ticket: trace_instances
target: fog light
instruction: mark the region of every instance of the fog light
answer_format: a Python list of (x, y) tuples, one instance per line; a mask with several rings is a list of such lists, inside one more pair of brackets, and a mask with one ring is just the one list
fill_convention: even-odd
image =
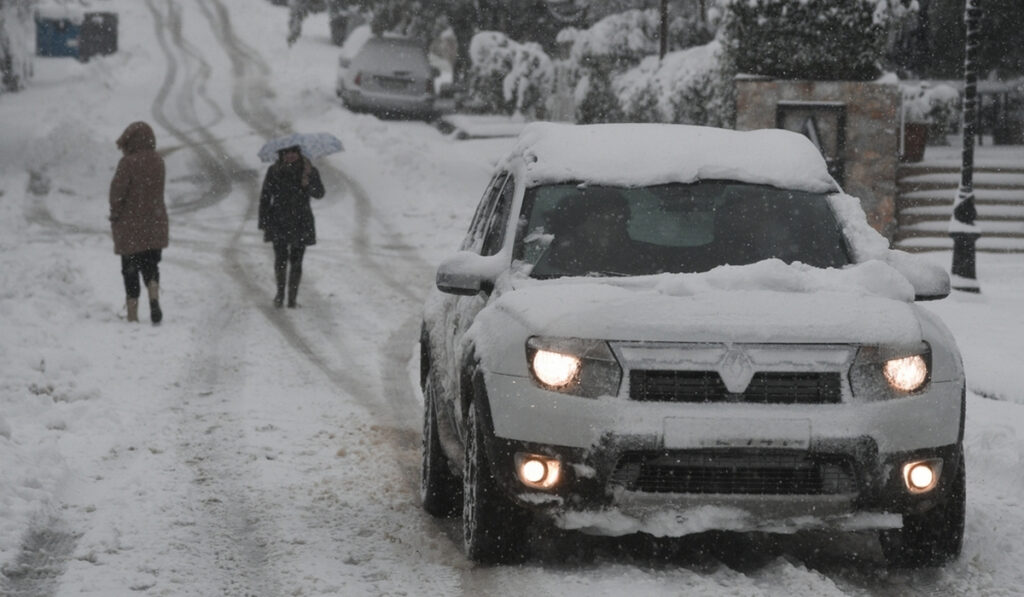
[(911, 494), (919, 494), (928, 492), (934, 489), (938, 483), (942, 468), (942, 459), (931, 459), (929, 460), (919, 461), (908, 463), (903, 466), (903, 476), (906, 487)]
[(523, 484), (533, 488), (542, 489), (550, 489), (558, 483), (560, 476), (560, 463), (557, 459), (531, 454), (517, 453), (515, 457), (518, 476)]

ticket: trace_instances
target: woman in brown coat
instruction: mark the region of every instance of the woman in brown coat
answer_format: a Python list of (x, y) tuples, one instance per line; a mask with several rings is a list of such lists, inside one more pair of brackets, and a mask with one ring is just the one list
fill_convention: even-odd
[(161, 251), (169, 245), (168, 217), (164, 200), (165, 168), (163, 159), (155, 150), (155, 134), (147, 123), (139, 121), (131, 123), (115, 143), (123, 154), (111, 183), (109, 196), (111, 225), (115, 254), (120, 255), (126, 295), (127, 321), (138, 321), (138, 301), (140, 294), (139, 274), (147, 286), (151, 320), (154, 324), (161, 322), (162, 314), (158, 299), (159, 289), (159, 273), (158, 264), (161, 259)]

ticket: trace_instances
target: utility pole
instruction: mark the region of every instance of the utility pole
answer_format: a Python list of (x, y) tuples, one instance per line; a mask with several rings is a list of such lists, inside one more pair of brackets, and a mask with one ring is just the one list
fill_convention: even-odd
[(977, 215), (973, 183), (975, 133), (977, 129), (977, 68), (975, 62), (980, 41), (981, 0), (966, 0), (965, 20), (966, 30), (965, 57), (965, 85), (963, 111), (963, 139), (961, 181), (954, 203), (953, 213), (949, 226), (949, 233), (953, 241), (952, 268), (952, 289), (980, 294), (976, 273), (976, 243), (982, 232), (975, 222)]
[(667, 53), (668, 43), (668, 0), (660, 0), (660, 32), (659, 30), (660, 46), (659, 56), (662, 60)]

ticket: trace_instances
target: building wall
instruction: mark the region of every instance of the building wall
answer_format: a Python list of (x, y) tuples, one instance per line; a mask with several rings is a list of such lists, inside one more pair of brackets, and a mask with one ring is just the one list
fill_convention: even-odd
[(860, 199), (871, 225), (891, 241), (896, 229), (895, 199), (898, 158), (898, 113), (901, 99), (898, 85), (891, 83), (841, 81), (801, 81), (740, 77), (737, 81), (737, 130), (746, 130), (777, 127), (778, 104), (809, 102), (842, 104), (845, 109), (844, 142), (840, 156), (844, 163), (844, 191)]

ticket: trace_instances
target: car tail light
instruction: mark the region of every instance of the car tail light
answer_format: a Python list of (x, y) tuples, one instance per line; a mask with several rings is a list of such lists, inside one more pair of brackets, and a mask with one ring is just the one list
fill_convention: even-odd
[(425, 82), (425, 91), (427, 94), (431, 94), (434, 92), (434, 88), (433, 81), (429, 79), (428, 78)]
[(358, 72), (357, 72), (354, 78), (354, 84), (357, 86), (361, 86), (362, 71)]

